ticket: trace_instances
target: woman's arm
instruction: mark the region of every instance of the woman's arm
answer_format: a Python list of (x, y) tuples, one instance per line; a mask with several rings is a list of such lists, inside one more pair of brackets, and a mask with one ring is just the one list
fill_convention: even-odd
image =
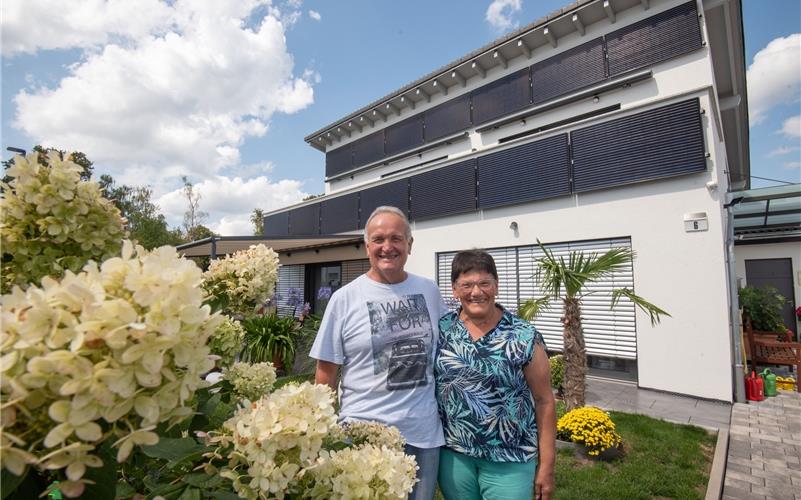
[(550, 364), (546, 353), (540, 343), (535, 348), (532, 361), (524, 369), (524, 374), (528, 385), (535, 401), (535, 407), (538, 438), (539, 460), (535, 483), (535, 499), (549, 500), (555, 488), (554, 481), (556, 422), (555, 402), (550, 384)]

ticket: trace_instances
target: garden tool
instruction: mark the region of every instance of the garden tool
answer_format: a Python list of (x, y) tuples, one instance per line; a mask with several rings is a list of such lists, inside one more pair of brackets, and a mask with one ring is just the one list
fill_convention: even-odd
[(773, 397), (777, 395), (777, 378), (775, 374), (773, 374), (769, 368), (765, 368), (760, 374), (764, 381), (764, 392), (765, 396), (769, 397)]

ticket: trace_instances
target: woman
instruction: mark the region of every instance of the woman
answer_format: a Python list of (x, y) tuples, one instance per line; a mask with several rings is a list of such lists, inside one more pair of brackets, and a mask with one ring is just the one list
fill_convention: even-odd
[(555, 404), (550, 384), (550, 368), (543, 339), (530, 323), (519, 318), (494, 301), (498, 291), (498, 276), (493, 258), (484, 251), (460, 251), (453, 259), (451, 278), (454, 296), (460, 301), (460, 308), (440, 318), (440, 330), (435, 371), (437, 396), (446, 442), (440, 453), (439, 486), (447, 500), (489, 499), (528, 500), (534, 498), (550, 499), (554, 488), (555, 437), (556, 431)]

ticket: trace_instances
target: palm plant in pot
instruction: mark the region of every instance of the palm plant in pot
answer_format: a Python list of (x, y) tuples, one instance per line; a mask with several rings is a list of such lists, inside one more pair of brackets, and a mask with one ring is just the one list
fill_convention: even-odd
[[(518, 313), (522, 318), (533, 321), (542, 310), (549, 308), (551, 300), (561, 300), (564, 307), (564, 313), (561, 319), (563, 326), (565, 372), (563, 381), (564, 399), (568, 410), (584, 406), (587, 368), (585, 341), (582, 328), (581, 309), (582, 298), (587, 294), (586, 287), (591, 283), (611, 276), (617, 272), (628, 269), (635, 258), (635, 253), (629, 248), (614, 248), (600, 255), (596, 253), (586, 254), (581, 251), (570, 252), (567, 259), (562, 256), (557, 257), (539, 241), (537, 241), (544, 255), (537, 262), (534, 278), (544, 293), (543, 297), (528, 300), (521, 304)], [(648, 314), (652, 325), (659, 324), (662, 315), (670, 316), (667, 312), (637, 295), (630, 288), (617, 288), (612, 290), (612, 309), (624, 297)]]

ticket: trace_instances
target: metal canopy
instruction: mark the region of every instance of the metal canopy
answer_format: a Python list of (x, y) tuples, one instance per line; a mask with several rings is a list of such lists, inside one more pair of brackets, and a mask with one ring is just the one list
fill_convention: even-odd
[(264, 244), (279, 253), (286, 253), (292, 251), (349, 245), (363, 242), (362, 235), (344, 235), (338, 236), (329, 235), (325, 236), (302, 238), (267, 238), (259, 236), (217, 236), (203, 239), (177, 246), (178, 253), (187, 257), (209, 257), (214, 258), (233, 253), (240, 250), (246, 249), (253, 245)]
[(739, 242), (758, 240), (763, 243), (767, 239), (778, 241), (792, 241), (801, 240), (801, 184), (764, 188), (732, 192), (732, 200), (741, 200), (733, 207), (735, 239)]

